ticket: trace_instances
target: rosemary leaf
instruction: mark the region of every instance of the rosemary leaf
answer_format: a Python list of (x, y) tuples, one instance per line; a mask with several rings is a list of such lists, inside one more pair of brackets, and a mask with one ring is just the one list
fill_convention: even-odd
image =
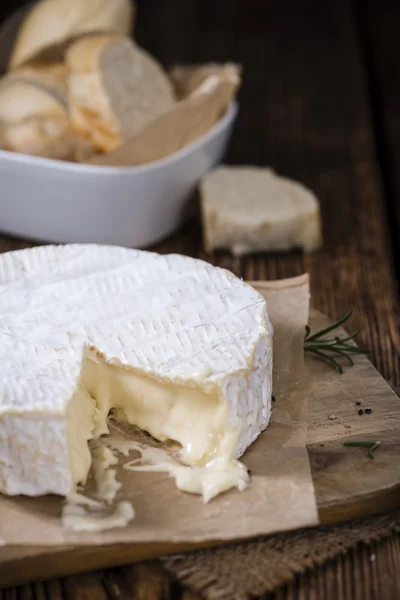
[(358, 346), (352, 346), (344, 344), (340, 344), (336, 346), (338, 349), (343, 350), (347, 352), (360, 353), (365, 354), (369, 354), (370, 352), (371, 351), (367, 348)]
[(375, 459), (374, 458), (373, 452), (380, 446), (381, 442), (379, 441), (347, 441), (342, 444), (347, 447), (359, 447), (368, 448), (368, 455), (371, 459)]
[(317, 332), (308, 338), (308, 341), (312, 341), (321, 337), (332, 331), (337, 328), (344, 323), (349, 319), (352, 313), (352, 310), (350, 310), (342, 317), (334, 323), (328, 327)]
[(348, 336), (349, 337), (343, 338), (342, 338), (341, 342), (347, 342), (354, 339), (360, 332), (360, 331), (358, 328), (353, 334)]
[(344, 351), (337, 349), (332, 350), (332, 352), (334, 352), (340, 355), (344, 358), (346, 359), (350, 366), (354, 366), (354, 362), (351, 357), (347, 355)]
[(333, 346), (341, 342), (339, 338), (337, 337), (333, 339), (322, 340), (310, 341), (306, 339), (304, 343), (305, 347), (309, 346), (312, 347), (326, 347)]
[(309, 348), (307, 349), (310, 353), (311, 352), (317, 356), (323, 361), (329, 364), (334, 368), (341, 374), (343, 373), (343, 370), (341, 366), (333, 357), (329, 356), (314, 348)]
[(343, 338), (336, 336), (332, 338), (328, 338), (322, 337), (335, 330), (348, 320), (353, 311), (348, 311), (346, 314), (331, 325), (311, 335), (310, 327), (307, 325), (305, 329), (306, 331), (304, 341), (304, 350), (311, 353), (317, 358), (322, 360), (337, 370), (341, 374), (344, 372), (338, 360), (340, 358), (344, 358), (352, 367), (354, 364), (353, 360), (349, 354), (369, 354), (370, 352), (368, 348), (355, 345), (349, 343), (358, 335), (359, 330)]

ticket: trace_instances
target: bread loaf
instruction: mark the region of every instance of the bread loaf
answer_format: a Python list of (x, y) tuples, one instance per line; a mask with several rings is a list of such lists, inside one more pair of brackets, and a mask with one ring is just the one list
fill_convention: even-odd
[(255, 252), (288, 250), (297, 246), (307, 252), (317, 249), (322, 242), (320, 210), (318, 200), (312, 192), (299, 183), (277, 175), (271, 169), (255, 167), (231, 167), (221, 166), (205, 177), (200, 187), (200, 193), (204, 242), (208, 252), (219, 248), (230, 249), (235, 256)]
[(9, 64), (9, 69), (13, 70), (26, 63), (35, 59), (40, 58), (53, 61), (61, 58), (66, 45), (72, 39), (84, 34), (104, 31), (130, 34), (132, 30), (134, 14), (134, 6), (132, 0), (40, 0), (29, 12), (18, 33)]
[(69, 104), (71, 124), (76, 131), (92, 141), (99, 150), (110, 151), (117, 147), (126, 139), (136, 134), (157, 117), (170, 109), (175, 101), (172, 85), (167, 75), (155, 59), (129, 39), (119, 36), (100, 35), (85, 37), (71, 45), (66, 55), (66, 61), (69, 72)]

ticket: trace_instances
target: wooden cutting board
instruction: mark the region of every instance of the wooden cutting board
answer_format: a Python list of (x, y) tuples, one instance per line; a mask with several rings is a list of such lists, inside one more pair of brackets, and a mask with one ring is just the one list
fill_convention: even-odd
[[(400, 505), (400, 400), (366, 357), (357, 357), (355, 367), (345, 368), (344, 374), (340, 375), (323, 363), (307, 357), (307, 364), (312, 380), (312, 390), (309, 420), (308, 447), (320, 519), (323, 524), (333, 523), (386, 511)], [(200, 546), (162, 544), (132, 545), (119, 545), (105, 547), (84, 547), (63, 549), (52, 547), (28, 547), (16, 546), (0, 549), (0, 586), (8, 585), (85, 571), (152, 558), (168, 553), (196, 549)], [(379, 440), (381, 444), (372, 461), (369, 457), (366, 449), (344, 447), (343, 442), (347, 439)], [(314, 331), (326, 326), (328, 321), (322, 314), (312, 311), (310, 317), (310, 325)], [(314, 391), (318, 389), (318, 399)], [(212, 544), (201, 544), (206, 547)]]

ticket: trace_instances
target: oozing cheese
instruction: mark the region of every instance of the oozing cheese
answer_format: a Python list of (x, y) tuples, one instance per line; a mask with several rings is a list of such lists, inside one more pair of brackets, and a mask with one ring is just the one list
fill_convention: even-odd
[(126, 456), (132, 451), (140, 454), (140, 458), (124, 463), (124, 469), (134, 471), (166, 472), (173, 477), (178, 488), (186, 492), (202, 495), (203, 499), (207, 502), (222, 492), (234, 487), (243, 490), (246, 486), (249, 480), (248, 472), (245, 466), (237, 460), (233, 460), (230, 453), (222, 454), (210, 460), (203, 466), (186, 466), (178, 463), (176, 456), (170, 454), (163, 448), (158, 448), (132, 441), (122, 440), (119, 436), (111, 435), (104, 441), (108, 446)]
[(88, 440), (107, 433), (107, 415), (115, 407), (118, 416), (144, 429), (159, 440), (172, 439), (182, 445), (182, 461), (198, 468), (193, 477), (181, 469), (175, 478), (181, 488), (193, 492), (202, 492), (201, 477), (206, 478), (210, 472), (228, 473), (221, 487), (243, 487), (243, 472), (235, 461), (269, 423), (272, 369), (272, 331), (264, 299), (252, 288), (228, 272), (200, 261), (176, 255), (164, 256), (122, 248), (89, 245), (49, 246), (0, 255), (0, 358), (2, 366), (0, 378), (0, 491), (9, 494), (39, 495), (52, 492), (63, 495), (71, 494), (79, 483), (85, 481), (91, 464)]
[(171, 439), (180, 443), (182, 447), (182, 457), (187, 464), (200, 465), (221, 454), (232, 455), (239, 433), (239, 425), (233, 429), (229, 423), (228, 409), (224, 398), (215, 388), (208, 393), (200, 388), (174, 384), (169, 381), (158, 381), (146, 375), (140, 374), (131, 369), (102, 363), (97, 358), (88, 358), (84, 371), (82, 383), (96, 401), (98, 412), (95, 418), (95, 436), (107, 432), (106, 418), (112, 408), (117, 409), (118, 418), (143, 429), (160, 441)]
[(121, 528), (126, 526), (135, 516), (134, 510), (131, 504), (127, 502), (120, 502), (110, 514), (106, 515), (101, 512), (97, 513), (95, 512), (89, 513), (84, 506), (77, 504), (67, 504), (63, 510), (62, 521), (64, 528), (74, 531), (85, 532), (95, 532), (104, 531), (108, 529)]

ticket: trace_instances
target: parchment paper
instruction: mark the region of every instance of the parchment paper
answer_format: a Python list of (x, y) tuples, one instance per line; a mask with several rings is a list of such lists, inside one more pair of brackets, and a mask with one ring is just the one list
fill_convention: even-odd
[(199, 497), (177, 491), (172, 480), (165, 474), (118, 471), (118, 478), (123, 484), (116, 500), (127, 500), (133, 503), (137, 517), (125, 528), (94, 534), (70, 533), (62, 529), (60, 522), (61, 500), (55, 497), (33, 498), (0, 497), (0, 538), (2, 544), (53, 546), (55, 551), (66, 545), (79, 545), (129, 543), (176, 543), (232, 540), (299, 528), (318, 524), (318, 518), (314, 490), (306, 446), (309, 395), (310, 387), (303, 363), (303, 349), (304, 327), (308, 320), (309, 306), (309, 290), (308, 275), (277, 282), (253, 284), (267, 299), (270, 317), (275, 328), (274, 347), (274, 402), (271, 423), (244, 455), (243, 460), (252, 473), (251, 482), (246, 491), (231, 490), (205, 505)]
[(223, 64), (217, 63), (209, 63), (202, 65), (175, 65), (169, 72), (169, 76), (174, 86), (177, 98), (183, 99), (193, 93), (205, 80), (211, 76), (223, 77), (237, 82), (242, 73), (242, 67), (234, 63), (227, 63)]
[(227, 65), (214, 65), (189, 68), (183, 67), (179, 68), (176, 82), (178, 93), (185, 94), (170, 110), (153, 121), (139, 133), (111, 152), (91, 158), (87, 163), (91, 164), (121, 167), (139, 165), (159, 160), (183, 148), (202, 136), (221, 118), (234, 98), (240, 85), (240, 68), (232, 64)]

